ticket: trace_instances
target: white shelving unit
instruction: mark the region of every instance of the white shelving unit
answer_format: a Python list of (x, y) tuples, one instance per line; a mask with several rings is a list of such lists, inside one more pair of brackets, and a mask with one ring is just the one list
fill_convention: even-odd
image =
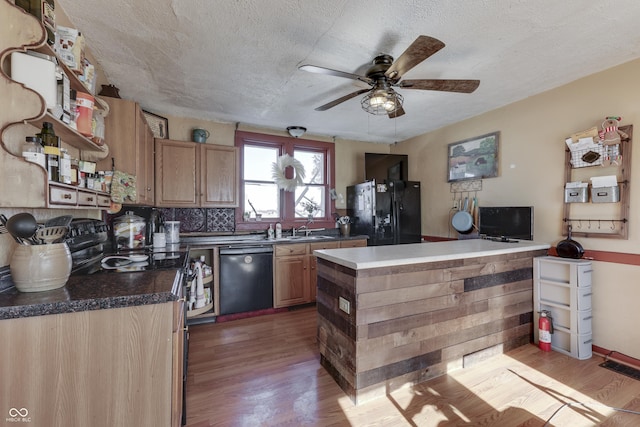
[(551, 336), (551, 345), (553, 350), (560, 352), (581, 360), (588, 359), (592, 356), (592, 310), (591, 306), (592, 284), (592, 262), (587, 260), (578, 260), (547, 256), (534, 258), (534, 341), (538, 343), (538, 329), (539, 311), (544, 310), (550, 311), (553, 322), (554, 332)]

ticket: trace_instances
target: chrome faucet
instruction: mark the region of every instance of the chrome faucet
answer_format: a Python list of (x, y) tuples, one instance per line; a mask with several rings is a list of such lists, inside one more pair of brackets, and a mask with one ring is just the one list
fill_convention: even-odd
[(296, 237), (297, 233), (303, 229), (307, 229), (305, 231), (305, 236), (308, 236), (309, 232), (309, 231), (307, 228), (307, 224), (304, 224), (302, 225), (296, 229), (294, 226), (292, 229), (292, 236), (295, 237)]

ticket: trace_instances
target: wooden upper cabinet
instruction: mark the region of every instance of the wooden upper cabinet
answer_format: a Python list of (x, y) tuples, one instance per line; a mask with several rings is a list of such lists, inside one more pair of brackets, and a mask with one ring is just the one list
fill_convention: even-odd
[(238, 186), (239, 170), (239, 158), (236, 147), (223, 146), (210, 144), (200, 144), (201, 154), (200, 182), (201, 198), (201, 206), (206, 207), (235, 207), (239, 206), (239, 190)]
[(154, 137), (153, 132), (147, 123), (142, 109), (138, 108), (138, 123), (142, 124), (138, 126), (139, 140), (142, 146), (138, 153), (140, 158), (137, 160), (139, 167), (139, 175), (143, 177), (144, 186), (138, 186), (138, 201), (143, 204), (150, 205), (154, 205), (155, 199), (155, 178), (154, 155), (155, 148), (154, 143)]
[(155, 201), (157, 206), (166, 207), (197, 207), (199, 201), (197, 196), (199, 192), (198, 183), (198, 145), (190, 142), (157, 139), (155, 143), (155, 188), (156, 192)]
[(116, 98), (104, 98), (109, 105), (110, 111), (108, 119), (105, 123), (105, 140), (110, 150), (109, 156), (105, 159), (98, 162), (98, 170), (112, 170), (112, 158), (116, 169), (136, 176), (137, 204), (144, 205), (152, 205), (154, 201), (153, 156), (153, 135), (145, 120), (144, 115), (139, 105), (132, 101)]
[(211, 144), (203, 144), (180, 141), (156, 139), (155, 166), (156, 191), (155, 204), (161, 207), (238, 207), (238, 183), (239, 159), (236, 148)]

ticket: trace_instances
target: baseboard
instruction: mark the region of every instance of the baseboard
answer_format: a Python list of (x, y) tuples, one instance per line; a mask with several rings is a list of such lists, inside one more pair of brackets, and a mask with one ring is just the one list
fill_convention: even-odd
[(594, 345), (592, 345), (592, 352), (599, 355), (607, 358), (607, 359), (616, 361), (635, 368), (640, 368), (640, 360), (623, 354), (616, 351), (607, 349)]

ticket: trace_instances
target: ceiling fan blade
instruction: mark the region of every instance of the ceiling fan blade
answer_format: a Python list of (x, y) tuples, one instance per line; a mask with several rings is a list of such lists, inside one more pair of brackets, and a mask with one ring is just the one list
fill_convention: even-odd
[(469, 80), (427, 79), (420, 79), (418, 80), (404, 80), (398, 83), (397, 86), (408, 89), (433, 90), (436, 91), (456, 92), (465, 93), (471, 93), (476, 90), (480, 83), (480, 80)]
[(327, 68), (311, 65), (306, 64), (298, 67), (300, 70), (308, 72), (340, 77), (347, 78), (355, 80), (359, 80), (372, 85), (374, 81), (368, 77), (355, 74)]
[(384, 74), (393, 82), (399, 81), (404, 74), (417, 65), (429, 57), (437, 52), (445, 46), (443, 42), (437, 39), (424, 35), (420, 35), (394, 62)]
[(390, 113), (388, 113), (388, 117), (391, 119), (399, 117), (405, 114), (405, 112), (402, 106), (399, 107), (399, 108), (394, 111)]
[(346, 95), (342, 97), (323, 105), (314, 109), (317, 111), (324, 111), (329, 109), (341, 103), (346, 101), (359, 95), (370, 91), (372, 89), (363, 89)]

